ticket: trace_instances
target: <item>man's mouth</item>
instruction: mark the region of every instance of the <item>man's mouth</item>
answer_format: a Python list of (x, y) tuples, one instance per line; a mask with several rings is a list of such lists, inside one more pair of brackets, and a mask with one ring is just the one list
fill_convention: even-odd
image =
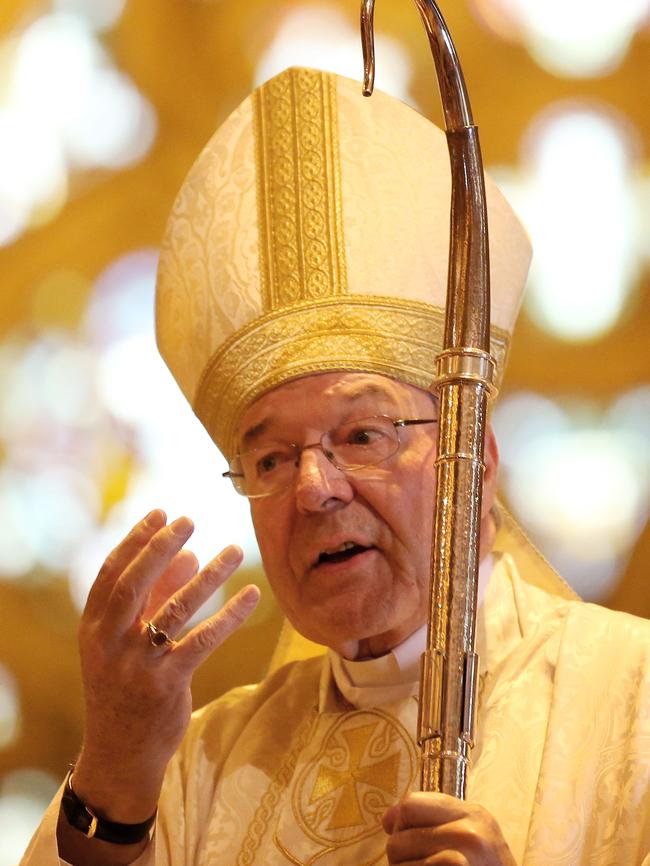
[(373, 548), (363, 546), (351, 541), (347, 541), (334, 548), (328, 550), (322, 551), (319, 555), (316, 565), (328, 563), (337, 563), (350, 560), (354, 557), (367, 551)]

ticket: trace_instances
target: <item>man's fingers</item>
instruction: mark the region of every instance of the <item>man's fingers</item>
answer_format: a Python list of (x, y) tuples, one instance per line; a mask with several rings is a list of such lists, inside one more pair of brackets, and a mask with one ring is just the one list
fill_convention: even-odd
[(85, 606), (85, 613), (92, 617), (103, 611), (116, 581), (151, 539), (166, 524), (166, 515), (161, 509), (155, 509), (133, 527), (126, 537), (113, 549), (104, 562), (90, 591)]
[(192, 670), (208, 657), (214, 649), (224, 642), (248, 617), (255, 608), (261, 595), (258, 586), (250, 585), (245, 587), (229, 600), (219, 612), (198, 625), (187, 634), (172, 651), (183, 665), (189, 665)]
[(391, 835), (387, 843), (387, 852), (391, 863), (396, 863), (423, 860), (431, 855), (443, 852), (455, 851), (464, 856), (475, 847), (474, 838), (467, 825), (459, 821), (437, 827), (420, 827), (401, 830)]
[(164, 604), (151, 617), (157, 627), (173, 638), (177, 636), (190, 618), (234, 572), (241, 562), (243, 557), (241, 549), (235, 546), (230, 546), (213, 559), (188, 583), (174, 594), (172, 598), (166, 599)]
[(182, 549), (176, 554), (163, 574), (154, 585), (151, 591), (142, 615), (143, 619), (148, 620), (155, 619), (156, 614), (181, 588), (185, 586), (198, 571), (199, 565), (197, 558), (190, 550)]
[(146, 600), (153, 585), (162, 575), (193, 532), (193, 522), (186, 517), (180, 517), (157, 532), (129, 565), (116, 581), (107, 603), (104, 624), (113, 634), (126, 631), (139, 619), (146, 605)]
[(468, 812), (466, 805), (458, 799), (442, 793), (416, 792), (410, 794), (397, 806), (391, 808), (399, 811), (393, 820), (392, 832), (409, 828), (435, 826), (461, 819), (467, 816)]
[(397, 861), (389, 860), (390, 866), (472, 866), (472, 861), (460, 852), (451, 850), (445, 850), (426, 857), (426, 859), (420, 858), (416, 860)]
[(386, 849), (389, 863), (393, 866), (420, 866), (468, 866), (472, 864), (497, 864), (514, 866), (514, 860), (497, 822), (484, 807), (458, 800), (444, 793), (411, 793), (395, 807), (386, 811), (383, 824), (389, 833)]

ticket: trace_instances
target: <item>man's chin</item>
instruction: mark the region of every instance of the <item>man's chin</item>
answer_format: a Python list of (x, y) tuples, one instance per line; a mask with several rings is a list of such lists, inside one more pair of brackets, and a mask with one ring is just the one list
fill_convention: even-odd
[(312, 622), (318, 623), (318, 633), (295, 622), (293, 626), (312, 641), (329, 647), (343, 657), (350, 660), (380, 657), (386, 654), (405, 640), (427, 620), (418, 608), (417, 615), (403, 611), (404, 616), (399, 617), (397, 609), (391, 609), (385, 619), (377, 618), (369, 623), (367, 613), (369, 607), (367, 603), (356, 609), (352, 603), (325, 611), (321, 608), (314, 615)]
[[(391, 623), (368, 623), (367, 617), (360, 616), (356, 622), (351, 606), (347, 605), (343, 610), (341, 616), (337, 617), (319, 615), (317, 619), (319, 628), (317, 632), (296, 624), (296, 628), (312, 641), (325, 645), (343, 657), (351, 660), (372, 655), (383, 655), (392, 648), (391, 637), (396, 632)], [(368, 648), (374, 648), (374, 652)]]

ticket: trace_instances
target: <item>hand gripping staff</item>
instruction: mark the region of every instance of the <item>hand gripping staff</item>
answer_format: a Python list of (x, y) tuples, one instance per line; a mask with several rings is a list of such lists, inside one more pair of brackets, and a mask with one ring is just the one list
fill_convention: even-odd
[[(449, 267), (443, 351), (436, 359), (436, 377), (430, 389), (439, 395), (440, 405), (435, 526), (432, 544), (432, 566), (427, 648), (422, 657), (418, 730), (418, 742), (421, 752), (421, 790), (438, 791), (464, 799), (473, 738), (479, 660), (474, 650), (484, 447), (488, 396), (494, 396), (495, 364), (489, 352), (490, 308), (488, 232), (486, 197), (478, 130), (474, 125), (463, 75), (448, 28), (434, 0), (415, 0), (429, 39), (443, 105), (452, 176)], [(373, 0), (362, 0), (361, 27), (364, 62), (364, 95), (371, 96), (374, 80)]]

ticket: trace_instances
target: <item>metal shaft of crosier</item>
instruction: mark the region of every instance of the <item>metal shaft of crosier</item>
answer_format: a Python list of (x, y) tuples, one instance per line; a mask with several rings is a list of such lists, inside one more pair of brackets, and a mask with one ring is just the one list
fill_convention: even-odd
[[(415, 0), (428, 36), (438, 78), (450, 156), (452, 181), (449, 267), (443, 352), (436, 359), (436, 378), (431, 385), (440, 402), (436, 505), (432, 550), (432, 566), (427, 648), (422, 660), (418, 730), (418, 742), (421, 752), (421, 790), (438, 791), (464, 799), (473, 738), (479, 662), (474, 649), (485, 435), (488, 395), (494, 391), (494, 364), (489, 352), (490, 306), (487, 211), (481, 151), (458, 58), (446, 24), (434, 0)], [(361, 25), (364, 62), (364, 95), (371, 95), (374, 81), (374, 0), (362, 0)]]

